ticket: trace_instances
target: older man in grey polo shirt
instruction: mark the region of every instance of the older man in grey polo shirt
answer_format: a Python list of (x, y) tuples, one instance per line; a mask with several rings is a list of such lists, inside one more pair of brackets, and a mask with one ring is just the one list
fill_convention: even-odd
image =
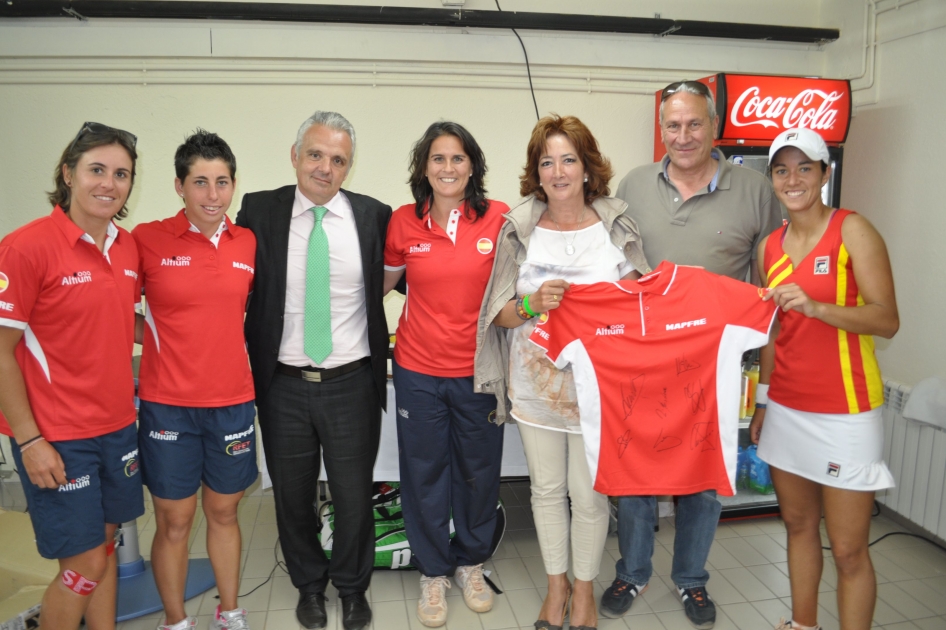
[[(653, 268), (663, 260), (702, 267), (719, 274), (759, 284), (756, 264), (752, 264), (759, 241), (781, 225), (782, 212), (769, 181), (758, 172), (729, 164), (713, 144), (718, 124), (713, 97), (703, 83), (688, 81), (671, 84), (664, 89), (659, 113), (662, 140), (668, 152), (663, 161), (633, 169), (620, 183), (616, 195), (628, 203), (628, 214), (636, 221), (641, 232), (645, 256)], [(721, 506), (713, 490), (678, 498), (673, 564), (671, 576), (681, 598), (687, 618), (696, 628), (712, 628), (717, 615), (705, 588), (709, 577), (705, 565), (714, 537)], [(603, 595), (600, 609), (606, 617), (623, 616), (651, 578), (656, 505), (654, 496), (632, 496), (619, 499), (619, 540), (621, 557), (616, 566), (616, 579)]]

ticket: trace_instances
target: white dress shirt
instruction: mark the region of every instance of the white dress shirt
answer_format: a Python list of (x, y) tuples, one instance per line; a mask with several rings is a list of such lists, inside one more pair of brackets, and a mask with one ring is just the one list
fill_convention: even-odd
[(325, 204), (326, 210), (322, 223), (329, 245), (331, 322), (333, 350), (321, 364), (316, 364), (304, 353), (304, 321), (306, 268), (309, 237), (315, 224), (315, 215), (309, 210), (317, 205), (305, 197), (297, 186), (292, 211), (288, 247), (287, 276), (283, 330), (278, 359), (281, 363), (300, 367), (311, 366), (329, 368), (340, 366), (370, 355), (364, 280), (359, 239), (350, 202), (341, 191)]

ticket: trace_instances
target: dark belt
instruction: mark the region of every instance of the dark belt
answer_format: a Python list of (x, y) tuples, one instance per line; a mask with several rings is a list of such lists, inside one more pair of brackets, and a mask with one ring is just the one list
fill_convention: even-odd
[(336, 367), (327, 369), (323, 368), (309, 367), (302, 368), (288, 365), (281, 363), (277, 363), (276, 372), (292, 377), (301, 378), (310, 382), (322, 382), (333, 379), (352, 372), (365, 365), (370, 363), (370, 357), (364, 357), (356, 361)]

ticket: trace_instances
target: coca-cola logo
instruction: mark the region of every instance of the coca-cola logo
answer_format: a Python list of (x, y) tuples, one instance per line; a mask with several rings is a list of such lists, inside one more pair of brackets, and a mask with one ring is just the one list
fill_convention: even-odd
[(741, 127), (759, 125), (765, 128), (777, 128), (788, 129), (801, 127), (821, 131), (833, 129), (838, 119), (839, 109), (834, 105), (846, 95), (842, 92), (836, 91), (827, 92), (819, 89), (804, 89), (794, 97), (776, 96), (760, 96), (761, 90), (757, 85), (743, 91), (731, 108), (730, 121), (734, 126)]

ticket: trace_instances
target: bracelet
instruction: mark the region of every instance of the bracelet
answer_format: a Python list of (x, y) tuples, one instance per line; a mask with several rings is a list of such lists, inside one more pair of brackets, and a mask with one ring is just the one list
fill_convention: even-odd
[(755, 402), (764, 404), (768, 402), (768, 396), (769, 384), (765, 383), (758, 383), (756, 387), (755, 394)]
[(755, 407), (757, 408), (755, 409), (765, 409), (767, 408), (767, 404), (765, 403), (756, 403)]
[(538, 314), (532, 311), (529, 305), (529, 297), (531, 297), (527, 294), (523, 296), (523, 303), (522, 301), (523, 310), (532, 318), (536, 317)]
[(18, 447), (22, 450), (22, 449), (30, 444), (42, 439), (43, 436), (40, 433), (32, 438), (21, 443), (18, 443)]
[(523, 296), (521, 296), (516, 299), (516, 313), (518, 317), (524, 321), (530, 319), (529, 315), (526, 312), (523, 307)]
[(21, 454), (30, 448), (34, 446), (40, 441), (45, 441), (45, 437), (39, 436), (30, 440), (23, 446), (19, 447)]

